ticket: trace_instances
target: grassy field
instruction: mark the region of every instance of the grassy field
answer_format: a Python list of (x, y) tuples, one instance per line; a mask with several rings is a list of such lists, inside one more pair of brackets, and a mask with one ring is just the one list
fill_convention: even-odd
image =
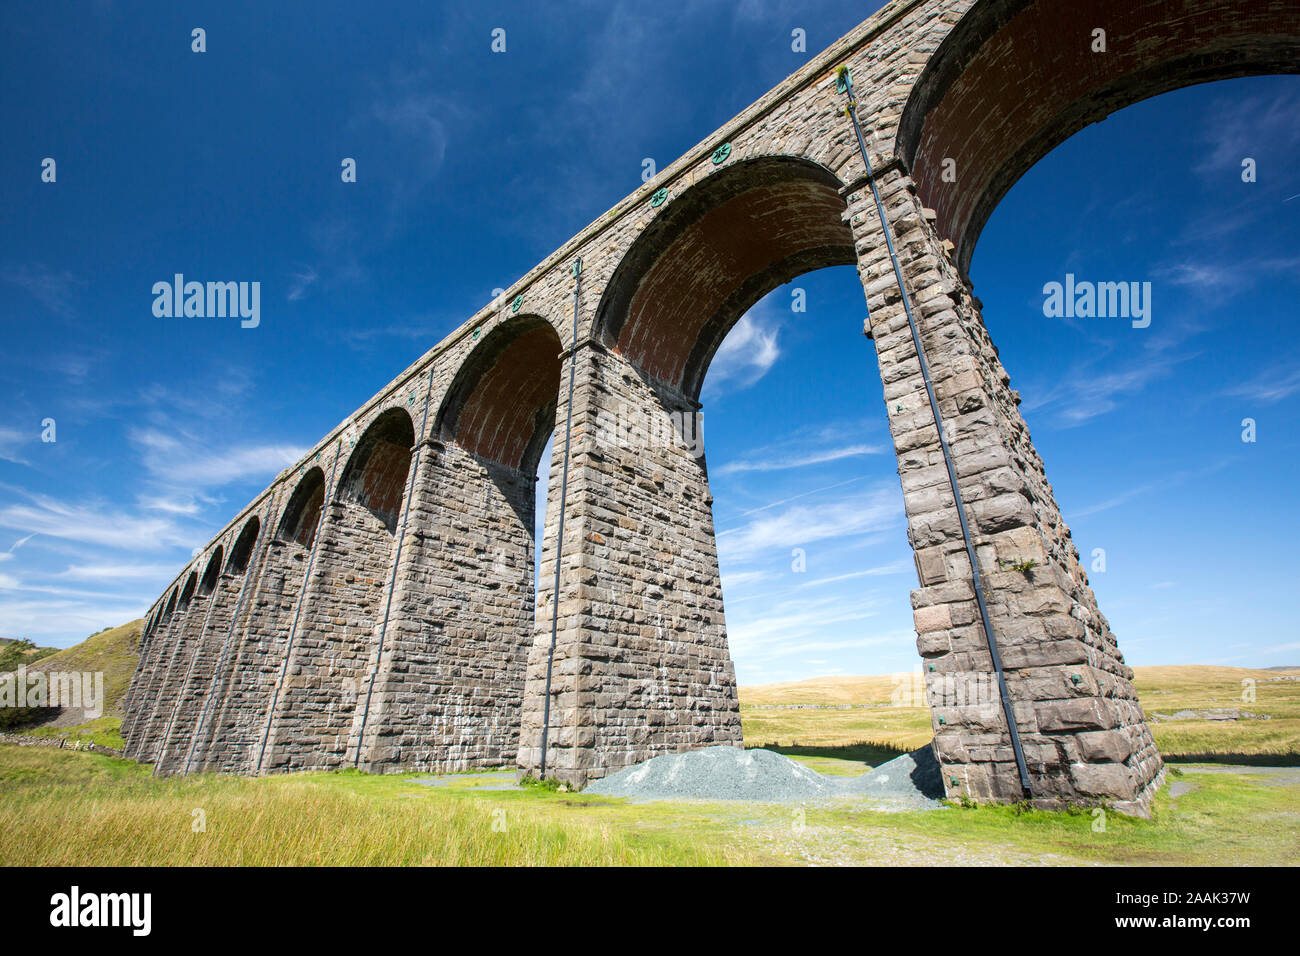
[(686, 834), (667, 831), (651, 836), (584, 815), (565, 814), (564, 807), (579, 798), (531, 790), (476, 794), (471, 787), (444, 789), (413, 784), (411, 777), (337, 773), (250, 779), (205, 775), (186, 778), (153, 778), (149, 767), (105, 755), (0, 744), (0, 865), (638, 865), (709, 865), (742, 860), (724, 845), (699, 845)]
[(1177, 795), (1167, 786), (1158, 796), (1152, 821), (1131, 820), (1115, 814), (1022, 812), (1006, 807), (949, 808), (923, 813), (880, 813), (850, 802), (801, 806), (683, 801), (632, 804), (622, 800), (530, 788), (494, 791), (489, 785), (510, 785), (512, 774), (460, 775), (430, 787), (409, 775), (374, 776), (350, 772), (247, 779), (226, 777), (154, 778), (146, 767), (103, 755), (0, 744), (0, 865), (726, 865), (872, 864), (876, 865), (1159, 864), (1295, 865), (1300, 837), (1300, 771), (1215, 773), (1223, 767), (1174, 769)]
[[(1300, 764), (1300, 680), (1286, 680), (1300, 671), (1280, 672), (1224, 667), (1136, 667), (1136, 688), (1152, 726), (1157, 745), (1169, 760), (1217, 759), (1292, 765)], [(1171, 720), (1167, 717), (1184, 710), (1204, 710), (1231, 708), (1255, 714), (1256, 718), (1231, 721), (1196, 719)], [(1243, 700), (1243, 694), (1253, 689), (1254, 701)]]
[[(1161, 752), (1174, 761), (1190, 760), (1288, 765), (1300, 765), (1300, 681), (1285, 679), (1288, 672), (1207, 666), (1137, 667), (1135, 684)], [(890, 706), (895, 678), (887, 677), (841, 677), (740, 688), (743, 733), (748, 746), (764, 746), (809, 759), (842, 757), (854, 762), (872, 762), (868, 755), (905, 752), (922, 745), (932, 738), (928, 708)], [(1234, 708), (1255, 716), (1236, 720), (1209, 720), (1202, 716), (1177, 720), (1165, 719), (1181, 711), (1204, 711)], [(1254, 701), (1243, 701), (1243, 692), (1254, 689)]]
[[(995, 806), (953, 807), (922, 813), (889, 813), (849, 801), (798, 806), (688, 801), (635, 804), (606, 797), (512, 787), (512, 773), (454, 775), (431, 787), (422, 776), (319, 773), (251, 779), (209, 775), (156, 779), (147, 766), (91, 753), (0, 744), (0, 864), (201, 865), (481, 864), (666, 865), (802, 864), (975, 865), (1060, 864), (1225, 865), (1295, 865), (1300, 856), (1300, 771), (1223, 766), (1249, 757), (1270, 764), (1297, 765), (1300, 681), (1275, 680), (1279, 673), (1221, 668), (1139, 668), (1138, 686), (1149, 714), (1236, 707), (1258, 717), (1220, 722), (1183, 718), (1153, 724), (1160, 747), (1180, 760), (1207, 751), (1209, 763), (1172, 762), (1169, 783), (1158, 793), (1151, 822), (1092, 812), (1050, 813)], [(832, 679), (741, 689), (743, 727), (748, 746), (770, 744), (825, 773), (855, 773), (929, 740), (927, 712), (887, 706), (893, 683), (888, 677)], [(1242, 702), (1241, 679), (1254, 680), (1255, 701)], [(113, 734), (115, 718), (103, 718), (100, 734)]]

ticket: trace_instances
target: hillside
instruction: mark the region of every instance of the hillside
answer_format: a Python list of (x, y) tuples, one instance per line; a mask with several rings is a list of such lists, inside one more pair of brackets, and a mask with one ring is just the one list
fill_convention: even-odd
[(11, 670), (21, 665), (29, 666), (35, 662), (58, 652), (58, 648), (50, 647), (28, 646), (30, 642), (13, 638), (0, 638), (0, 672)]
[(26, 726), (24, 731), (43, 735), (70, 732), (75, 736), (87, 736), (106, 746), (121, 747), (117, 734), (122, 715), (121, 701), (128, 688), (136, 667), (142, 620), (135, 621), (96, 633), (77, 645), (61, 650), (43, 649), (51, 652), (32, 661), (22, 661), (29, 672), (103, 674), (104, 701), (100, 718), (88, 720), (83, 708), (68, 708)]

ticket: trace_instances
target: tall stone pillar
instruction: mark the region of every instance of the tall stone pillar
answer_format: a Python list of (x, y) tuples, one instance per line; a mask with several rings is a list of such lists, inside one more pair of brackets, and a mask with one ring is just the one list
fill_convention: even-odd
[[(1019, 409), (1019, 399), (984, 326), (978, 304), (951, 264), (950, 247), (938, 238), (908, 176), (894, 163), (877, 176), (931, 374), (968, 519), (988, 607), (1036, 803), (1054, 806), (1059, 800), (1108, 801), (1124, 811), (1144, 813), (1164, 770), (1132, 685), (1133, 677), (1097, 604)], [(919, 585), (911, 595), (937, 751), (948, 796), (1007, 802), (1020, 799), (1022, 791), (949, 480), (913, 341), (868, 184), (860, 182), (845, 190), (878, 359), (890, 429), (894, 439)]]
[(682, 439), (682, 421), (691, 440), (694, 404), (645, 378), (618, 354), (588, 340), (578, 347), (559, 594), (554, 594), (567, 390), (562, 388), (548, 491), (547, 519), (540, 570), (537, 626), (528, 664), (519, 765), (525, 772), (540, 773), (552, 616), (558, 596), (558, 626), (551, 671), (545, 773), (577, 785), (661, 753), (677, 752), (714, 744), (740, 745), (741, 739), (734, 670), (728, 652), (706, 464), (701, 448)]

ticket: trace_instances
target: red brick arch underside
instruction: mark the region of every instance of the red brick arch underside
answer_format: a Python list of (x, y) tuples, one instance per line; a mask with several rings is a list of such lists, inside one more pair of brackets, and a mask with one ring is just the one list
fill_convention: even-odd
[(279, 525), (276, 537), (282, 541), (295, 543), (305, 548), (311, 548), (320, 519), (324, 499), (325, 481), (321, 467), (314, 466), (301, 477), (287, 504)]
[(530, 476), (536, 473), (540, 454), (553, 429), (560, 383), (562, 342), (551, 324), (538, 316), (521, 316), (509, 319), (489, 332), (471, 353), (455, 377), (435, 421), (434, 434), (453, 441), (482, 460), (509, 467)]
[(339, 486), (343, 500), (359, 503), (382, 521), (390, 532), (395, 531), (404, 496), (412, 450), (415, 444), (414, 423), (404, 408), (391, 408), (379, 415), (364, 432), (351, 454)]
[(603, 296), (596, 317), (597, 334), (646, 375), (696, 399), (710, 361), (729, 330), (752, 305), (777, 286), (813, 269), (856, 262), (851, 232), (843, 219), (845, 205), (839, 180), (825, 168), (807, 161), (786, 157), (765, 157), (724, 167), (668, 201), (622, 259)]
[[(1290, 0), (987, 0), (974, 5), (936, 50), (912, 91), (900, 123), (896, 150), (910, 171), (923, 204), (935, 210), (938, 234), (954, 241), (958, 267), (966, 275), (981, 228), (1005, 193), (1041, 157), (1083, 127), (1142, 99), (1198, 83), (1249, 75), (1300, 72), (1300, 3)], [(1093, 30), (1104, 29), (1107, 52), (1092, 52)], [(955, 160), (955, 181), (944, 182), (944, 159)]]

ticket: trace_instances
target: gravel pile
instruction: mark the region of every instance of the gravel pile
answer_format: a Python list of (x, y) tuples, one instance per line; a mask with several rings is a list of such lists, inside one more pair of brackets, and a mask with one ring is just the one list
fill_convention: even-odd
[(697, 799), (796, 802), (825, 797), (829, 791), (827, 778), (784, 756), (765, 750), (743, 750), (728, 746), (715, 746), (684, 753), (658, 756), (603, 778), (586, 787), (583, 792), (647, 800), (692, 798)]
[(682, 799), (727, 800), (788, 803), (857, 796), (885, 806), (901, 809), (926, 809), (937, 806), (943, 792), (939, 769), (930, 747), (897, 758), (858, 777), (824, 776), (789, 758), (767, 750), (744, 750), (726, 746), (715, 746), (684, 753), (659, 756), (589, 784), (584, 793), (626, 797), (638, 800)]
[(891, 760), (856, 778), (848, 778), (846, 792), (877, 799), (883, 803), (901, 809), (931, 809), (939, 806), (944, 793), (940, 766), (931, 747), (927, 745), (917, 750)]

